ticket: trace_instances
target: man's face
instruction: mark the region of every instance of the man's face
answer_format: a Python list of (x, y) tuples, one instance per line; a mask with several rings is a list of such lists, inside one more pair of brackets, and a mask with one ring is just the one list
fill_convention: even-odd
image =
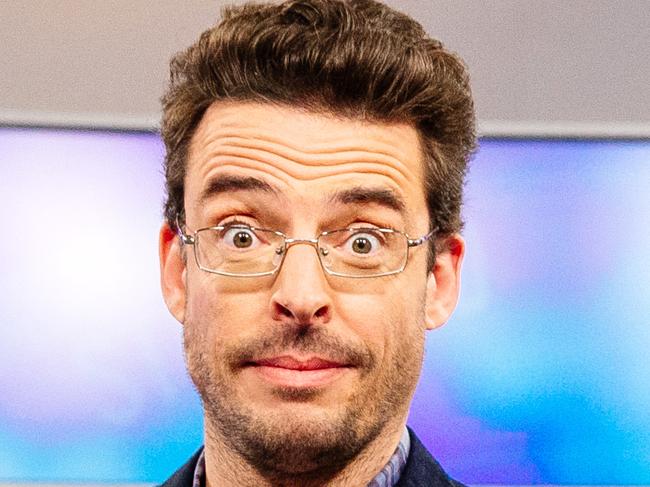
[[(412, 248), (405, 271), (392, 276), (356, 279), (327, 275), (321, 267), (315, 247), (303, 243), (289, 247), (280, 271), (271, 276), (248, 278), (220, 276), (198, 269), (190, 246), (185, 260), (171, 230), (164, 226), (161, 232), (162, 286), (170, 310), (183, 324), (188, 369), (204, 402), (207, 434), (263, 470), (298, 473), (346, 462), (381, 434), (398, 431), (405, 420), (421, 367), (425, 330), (442, 324), (455, 305), (463, 241), (456, 237), (453, 251), (439, 256), (435, 269), (426, 269), (427, 245)], [(324, 231), (358, 226), (392, 228), (416, 238), (429, 232), (423, 181), (422, 151), (416, 131), (408, 125), (368, 123), (257, 103), (219, 103), (209, 108), (192, 139), (185, 181), (186, 233), (231, 222), (280, 231), (292, 238), (311, 239)], [(365, 194), (366, 198), (336, 198), (342, 194)]]

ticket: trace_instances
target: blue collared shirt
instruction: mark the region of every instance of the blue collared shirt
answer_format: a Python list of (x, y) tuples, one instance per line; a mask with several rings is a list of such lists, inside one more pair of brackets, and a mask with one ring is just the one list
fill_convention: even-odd
[[(405, 428), (399, 443), (394, 453), (384, 467), (373, 480), (369, 483), (367, 487), (394, 487), (399, 480), (407, 461), (410, 449), (410, 437), (407, 429)], [(193, 487), (205, 487), (205, 460), (204, 449), (201, 453), (194, 471), (193, 483)]]

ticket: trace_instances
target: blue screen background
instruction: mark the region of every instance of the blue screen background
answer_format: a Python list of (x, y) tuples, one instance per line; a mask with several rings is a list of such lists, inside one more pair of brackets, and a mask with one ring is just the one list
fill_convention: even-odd
[[(540, 484), (650, 484), (650, 141), (485, 140), (471, 166), (465, 208), (467, 250), (460, 304), (447, 325), (429, 334), (424, 369), (408, 422), (449, 472), (464, 483)], [(202, 443), (201, 405), (184, 370), (180, 326), (169, 315), (160, 296), (157, 255), (157, 231), (161, 222), (163, 146), (155, 134), (0, 128), (0, 215), (4, 228), (0, 253), (0, 482), (158, 482), (164, 480)]]

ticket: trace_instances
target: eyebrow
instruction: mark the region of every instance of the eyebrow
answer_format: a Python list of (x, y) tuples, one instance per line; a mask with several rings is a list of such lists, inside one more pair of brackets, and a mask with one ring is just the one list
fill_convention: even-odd
[[(401, 213), (405, 211), (406, 205), (402, 197), (391, 189), (383, 187), (374, 187), (356, 186), (336, 191), (329, 196), (328, 200), (329, 204), (345, 204), (349, 205), (360, 204), (376, 204)], [(225, 175), (219, 175), (210, 179), (201, 193), (200, 199), (202, 203), (209, 199), (221, 194), (242, 191), (252, 191), (269, 193), (277, 196), (278, 190), (263, 180), (249, 176)]]
[(359, 186), (337, 191), (330, 196), (329, 203), (356, 204), (376, 204), (401, 213), (405, 211), (406, 205), (402, 197), (394, 191), (390, 189), (381, 187), (377, 188)]
[(221, 194), (242, 191), (252, 191), (269, 193), (273, 194), (277, 194), (277, 190), (265, 181), (251, 176), (219, 175), (210, 179), (200, 195), (200, 200), (202, 203), (209, 199)]

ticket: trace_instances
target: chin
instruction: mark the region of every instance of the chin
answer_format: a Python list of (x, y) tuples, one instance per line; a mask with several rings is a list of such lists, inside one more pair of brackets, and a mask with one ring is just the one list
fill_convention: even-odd
[(376, 434), (360, 436), (357, 421), (348, 415), (334, 414), (314, 405), (300, 404), (295, 407), (284, 408), (271, 414), (248, 418), (248, 423), (233, 436), (232, 424), (225, 430), (231, 432), (231, 438), (238, 437), (239, 445), (232, 445), (248, 462), (262, 472), (271, 472), (300, 474), (319, 471), (325, 468), (335, 469), (350, 462)]
[[(223, 404), (208, 405), (204, 400), (204, 405), (211, 408), (207, 415), (212, 430), (218, 433), (221, 441), (230, 449), (235, 451), (257, 470), (266, 475), (280, 474), (301, 475), (311, 472), (323, 475), (328, 468), (334, 471), (346, 465), (380, 434), (383, 423), (376, 421), (372, 424), (368, 423), (367, 412), (350, 404), (331, 408), (305, 401), (289, 402), (259, 407), (249, 404), (233, 408), (232, 401), (224, 411)], [(295, 396), (296, 391), (281, 390), (278, 394)], [(306, 390), (300, 390), (299, 399), (305, 399)]]

